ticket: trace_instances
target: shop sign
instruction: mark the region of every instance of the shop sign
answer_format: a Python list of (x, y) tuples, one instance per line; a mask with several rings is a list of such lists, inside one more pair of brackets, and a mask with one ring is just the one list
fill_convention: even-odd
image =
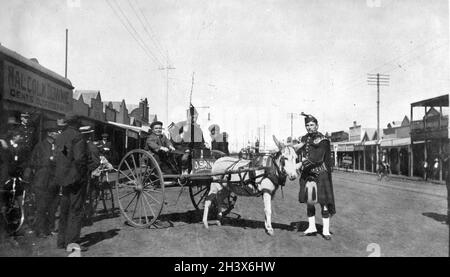
[(4, 60), (3, 98), (8, 100), (29, 105), (35, 107), (60, 113), (66, 113), (71, 111), (73, 92), (69, 89), (30, 71)]

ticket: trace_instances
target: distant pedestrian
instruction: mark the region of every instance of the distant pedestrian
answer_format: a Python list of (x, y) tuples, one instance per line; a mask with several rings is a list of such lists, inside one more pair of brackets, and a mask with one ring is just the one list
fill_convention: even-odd
[(422, 165), (423, 171), (423, 178), (426, 182), (428, 179), (428, 163), (425, 159)]
[(433, 167), (432, 169), (433, 179), (438, 180), (439, 180), (440, 164), (439, 160), (440, 159), (436, 158), (435, 157)]

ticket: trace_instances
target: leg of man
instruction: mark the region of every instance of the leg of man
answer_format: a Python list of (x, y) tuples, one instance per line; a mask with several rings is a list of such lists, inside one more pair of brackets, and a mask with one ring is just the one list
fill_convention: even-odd
[(326, 205), (321, 205), (322, 211), (323, 228), (323, 232), (322, 233), (324, 237), (326, 240), (330, 240), (331, 239), (330, 228), (330, 214)]
[(49, 189), (49, 200), (48, 215), (49, 227), (51, 232), (56, 232), (56, 214), (59, 204), (60, 200), (59, 193), (60, 188), (56, 185), (51, 185)]
[(48, 196), (47, 192), (43, 189), (42, 188), (38, 188), (35, 192), (36, 202), (36, 220), (34, 228), (37, 236), (41, 237), (42, 236), (48, 235), (47, 222), (47, 214), (48, 200)]
[(304, 231), (303, 235), (307, 235), (305, 236), (311, 235), (315, 235), (317, 232), (315, 221), (315, 209), (314, 205), (307, 205), (308, 226), (307, 230)]
[(66, 241), (66, 234), (68, 225), (68, 221), (70, 205), (70, 195), (69, 188), (66, 187), (62, 189), (62, 195), (60, 205), (60, 214), (58, 230), (57, 245), (58, 248), (64, 248), (67, 246)]
[(66, 245), (70, 243), (78, 243), (80, 238), (81, 230), (82, 226), (83, 208), (83, 204), (85, 200), (86, 186), (85, 182), (75, 185), (70, 192), (70, 205), (69, 209), (68, 218), (65, 241)]

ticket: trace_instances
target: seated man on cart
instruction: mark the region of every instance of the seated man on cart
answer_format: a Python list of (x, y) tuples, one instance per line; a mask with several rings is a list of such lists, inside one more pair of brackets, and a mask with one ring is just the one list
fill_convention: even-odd
[(185, 174), (192, 169), (192, 158), (197, 158), (210, 155), (210, 151), (206, 149), (205, 142), (202, 131), (199, 124), (195, 122), (197, 122), (198, 117), (198, 113), (195, 107), (191, 106), (187, 111), (187, 120), (178, 122), (171, 127), (169, 131), (171, 135), (171, 139), (174, 143), (177, 150), (183, 154), (179, 163), (181, 163), (182, 173)]
[(166, 136), (162, 133), (162, 129), (163, 123), (160, 121), (155, 121), (150, 124), (151, 132), (146, 141), (145, 150), (146, 150), (151, 152), (164, 173), (178, 173), (174, 159), (170, 152), (171, 151), (176, 151), (172, 144)]

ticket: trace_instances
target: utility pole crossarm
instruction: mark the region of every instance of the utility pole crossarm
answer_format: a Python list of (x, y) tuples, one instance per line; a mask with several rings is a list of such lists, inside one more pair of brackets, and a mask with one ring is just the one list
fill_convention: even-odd
[[(381, 136), (380, 131), (380, 86), (387, 86), (389, 85), (390, 77), (389, 75), (377, 73), (378, 74), (366, 74), (368, 75), (367, 79), (368, 83), (368, 85), (376, 85), (377, 87), (377, 139), (379, 143)], [(377, 142), (376, 155), (377, 159), (381, 158), (380, 157), (380, 146)]]

